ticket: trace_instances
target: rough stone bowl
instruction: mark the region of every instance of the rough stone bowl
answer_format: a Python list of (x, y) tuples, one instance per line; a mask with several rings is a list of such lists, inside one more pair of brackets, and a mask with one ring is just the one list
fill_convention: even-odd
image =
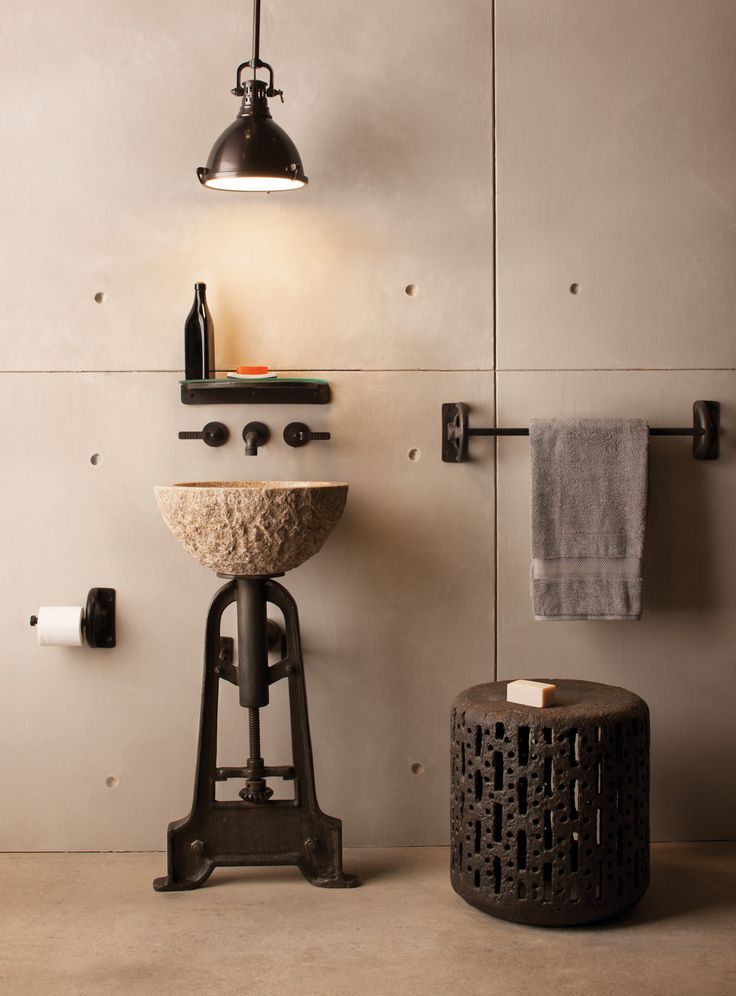
[(295, 568), (319, 551), (341, 517), (346, 503), (348, 484), (332, 482), (249, 481), (195, 482), (155, 487), (155, 496), (164, 521), (186, 550), (203, 565), (219, 573), (230, 575), (275, 575)]

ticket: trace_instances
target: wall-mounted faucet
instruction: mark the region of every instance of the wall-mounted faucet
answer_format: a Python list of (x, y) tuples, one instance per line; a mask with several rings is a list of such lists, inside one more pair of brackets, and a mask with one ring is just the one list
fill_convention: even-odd
[(254, 456), (258, 454), (258, 449), (267, 443), (270, 435), (268, 427), (263, 423), (255, 421), (249, 423), (244, 427), (242, 435), (245, 443), (245, 455)]
[(306, 445), (309, 441), (316, 440), (330, 440), (332, 435), (328, 432), (312, 432), (305, 423), (297, 422), (291, 422), (284, 428), (283, 437), (288, 446), (299, 447)]

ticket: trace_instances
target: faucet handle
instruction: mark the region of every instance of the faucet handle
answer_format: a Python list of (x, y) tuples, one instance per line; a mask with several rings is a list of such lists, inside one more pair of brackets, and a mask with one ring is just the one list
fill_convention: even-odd
[(259, 447), (263, 446), (268, 442), (270, 435), (268, 427), (264, 423), (255, 421), (247, 424), (244, 428), (242, 434), (245, 445), (245, 455), (257, 455)]
[(178, 438), (182, 440), (203, 440), (208, 446), (217, 447), (224, 445), (227, 441), (229, 437), (229, 430), (222, 422), (211, 422), (206, 424), (201, 431), (179, 431)]
[(306, 445), (309, 441), (326, 440), (331, 440), (331, 433), (327, 432), (312, 432), (306, 424), (299, 422), (291, 422), (284, 428), (283, 437), (288, 446), (299, 447)]

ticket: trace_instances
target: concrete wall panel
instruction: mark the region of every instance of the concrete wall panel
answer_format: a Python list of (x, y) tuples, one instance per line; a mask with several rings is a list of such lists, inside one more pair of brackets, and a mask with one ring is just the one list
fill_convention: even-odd
[(729, 0), (616, 0), (498, 0), (496, 7), (497, 65), (496, 69), (498, 241), (498, 364), (501, 369), (618, 368), (699, 368), (736, 366), (736, 338), (734, 334), (736, 246), (736, 140), (732, 118), (736, 93), (736, 6)]
[(545, 676), (573, 677), (624, 686), (640, 694), (650, 704), (652, 723), (652, 814), (654, 839), (702, 839), (736, 837), (736, 777), (728, 760), (733, 740), (732, 700), (736, 690), (736, 618), (733, 611), (736, 583), (732, 551), (736, 543), (733, 501), (736, 478), (732, 432), (736, 378), (732, 372), (532, 372), (500, 374), (498, 392), (500, 424), (527, 425), (530, 418), (556, 416), (639, 416), (656, 425), (688, 425), (692, 401), (702, 397), (723, 401), (724, 434), (721, 460), (700, 463), (692, 460), (690, 439), (672, 437), (651, 439), (649, 506), (645, 555), (644, 613), (641, 622), (533, 622), (529, 592), (530, 538), (529, 440), (511, 438), (500, 442), (498, 460), (499, 678)]
[[(0, 849), (146, 849), (163, 847), (167, 821), (187, 814), (191, 798), (200, 694), (204, 621), (211, 596), (222, 582), (186, 554), (166, 528), (154, 503), (153, 484), (185, 480), (244, 479), (346, 480), (351, 484), (346, 514), (321, 552), (283, 580), (297, 599), (301, 616), (319, 796), (324, 810), (344, 818), (346, 841), (358, 844), (440, 843), (447, 836), (448, 720), (451, 700), (462, 687), (489, 678), (493, 657), (493, 483), (491, 453), (459, 475), (440, 461), (439, 405), (464, 396), (488, 419), (493, 407), (492, 382), (486, 374), (342, 374), (335, 378), (332, 406), (181, 406), (176, 376), (168, 374), (0, 374), (5, 422), (17, 427), (3, 441), (4, 490), (0, 534), (5, 569), (0, 576), (0, 630), (3, 634), (0, 794)], [(118, 647), (111, 652), (39, 646), (27, 618), (42, 604), (78, 604), (95, 584), (118, 589)], [(220, 762), (241, 764), (248, 744), (245, 717), (226, 688)], [(289, 763), (286, 697), (277, 695), (263, 717), (266, 750), (275, 763)], [(333, 440), (291, 450), (280, 437), (285, 424), (297, 417), (333, 433)], [(233, 433), (220, 450), (176, 439), (176, 430), (198, 428), (209, 419), (222, 419)], [(241, 427), (257, 415), (271, 427), (274, 439), (254, 458), (244, 457)], [(120, 780), (115, 790), (105, 786), (110, 775)]]
[[(181, 331), (196, 280), (206, 280), (218, 331), (218, 363), (225, 368), (249, 362), (294, 369), (460, 369), (489, 367), (492, 355), (492, 254), (491, 13), (487, 0), (465, 0), (462, 13), (412, 0), (366, 4), (272, 0), (263, 7), (262, 57), (273, 63), (287, 102), (271, 101), (274, 118), (295, 139), (312, 182), (306, 190), (278, 195), (239, 195), (202, 189), (194, 173), (239, 108), (231, 93), (237, 65), (251, 54), (249, 3), (225, 0), (214, 7), (189, 0), (103, 4), (74, 0), (62, 7), (47, 0), (9, 3), (2, 21), (3, 72), (0, 88), (7, 181), (0, 192), (4, 234), (0, 255), (3, 290), (1, 370), (179, 370), (183, 365)], [(97, 291), (108, 295), (104, 306), (93, 302)], [(419, 288), (414, 298), (404, 294), (409, 283)]]

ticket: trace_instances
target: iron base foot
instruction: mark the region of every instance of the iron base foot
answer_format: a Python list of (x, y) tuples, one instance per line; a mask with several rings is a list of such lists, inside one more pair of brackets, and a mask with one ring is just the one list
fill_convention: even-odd
[[(297, 608), (289, 592), (273, 580), (240, 578), (231, 581), (216, 594), (208, 614), (205, 647), (205, 671), (197, 768), (193, 805), (189, 816), (168, 826), (168, 874), (155, 879), (152, 887), (158, 892), (183, 891), (202, 886), (216, 867), (296, 865), (310, 884), (323, 888), (352, 888), (359, 884), (357, 877), (343, 872), (341, 821), (321, 812), (316, 796)], [(259, 707), (241, 699), (250, 712), (250, 754), (246, 769), (217, 766), (218, 693), (220, 680), (230, 681), (249, 692), (283, 679), (288, 682), (293, 762), (290, 766), (272, 767), (264, 764), (260, 754)], [(257, 632), (267, 633), (266, 603), (274, 604), (282, 613), (285, 625), (279, 662), (269, 667), (265, 638), (258, 653), (246, 654), (250, 630), (244, 619), (246, 614)], [(223, 665), (221, 627), (222, 612), (235, 601), (238, 606), (238, 667)], [(239, 794), (242, 801), (217, 801), (216, 782), (245, 775), (246, 784)], [(264, 776), (281, 777), (294, 783), (294, 799), (274, 799)]]

